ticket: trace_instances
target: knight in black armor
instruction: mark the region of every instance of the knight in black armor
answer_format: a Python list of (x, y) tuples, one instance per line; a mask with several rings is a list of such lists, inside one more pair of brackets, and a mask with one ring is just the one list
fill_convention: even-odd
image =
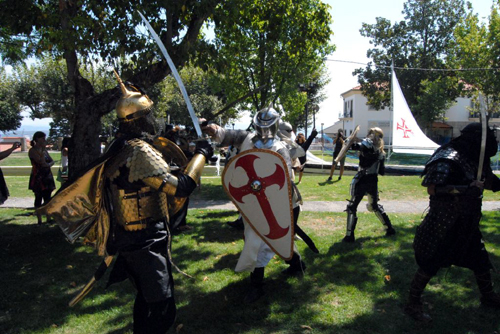
[(363, 197), (367, 195), (368, 199), (367, 208), (370, 212), (374, 212), (377, 217), (386, 228), (386, 236), (395, 235), (395, 230), (392, 225), (389, 218), (385, 212), (383, 206), (378, 203), (379, 199), (378, 194), (378, 175), (385, 175), (385, 169), (384, 160), (385, 160), (383, 132), (380, 128), (376, 127), (370, 129), (366, 138), (359, 143), (352, 144), (351, 149), (359, 151), (359, 166), (358, 171), (351, 182), (350, 189), (351, 198), (347, 206), (347, 224), (346, 235), (342, 241), (351, 243), (355, 241), (354, 231), (358, 220), (357, 213), (357, 208)]
[[(129, 278), (137, 290), (133, 314), (133, 333), (165, 333), (174, 322), (176, 314), (170, 252), (170, 219), (182, 206), (183, 200), (195, 189), (206, 161), (213, 153), (211, 146), (205, 141), (198, 142), (195, 154), (180, 174), (173, 161), (187, 159), (176, 144), (164, 138), (155, 138), (156, 126), (152, 111), (153, 103), (141, 89), (132, 84), (124, 84), (117, 75), (122, 94), (116, 106), (119, 128), (115, 139), (110, 145), (105, 155), (88, 171), (83, 176), (68, 184), (44, 209), (52, 213), (63, 231), (82, 230), (68, 227), (77, 215), (83, 221), (89, 220), (89, 209), (100, 207), (95, 214), (95, 221), (86, 236), (96, 233), (95, 243), (99, 253), (112, 259), (113, 254), (118, 256), (110, 274), (108, 286)], [(90, 186), (84, 186), (88, 179), (92, 180)], [(75, 194), (74, 189), (83, 189)]]
[(474, 272), (481, 296), (481, 303), (486, 306), (500, 308), (500, 298), (494, 291), (490, 272), (492, 268), (479, 227), (481, 216), (482, 194), (484, 189), (495, 191), (500, 190), (500, 180), (493, 173), (490, 166), (490, 158), (497, 153), (497, 142), (493, 130), (488, 129), (482, 173), (482, 180), (477, 180), (481, 147), (481, 123), (471, 123), (462, 130), (461, 135), (438, 149), (426, 164), (423, 174), (422, 185), (426, 187), (430, 197), (429, 212), (417, 228), (413, 245), (418, 269), (414, 276), (410, 286), (409, 302), (405, 308), (405, 312), (416, 320), (426, 322), (433, 320), (428, 314), (424, 313), (421, 296), (430, 279), (437, 274), (439, 269), (453, 265), (468, 268)]

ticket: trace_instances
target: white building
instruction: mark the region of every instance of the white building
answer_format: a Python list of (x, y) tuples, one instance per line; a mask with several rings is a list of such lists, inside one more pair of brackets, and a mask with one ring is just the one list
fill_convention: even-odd
[[(357, 86), (341, 94), (343, 101), (343, 111), (339, 116), (339, 121), (333, 125), (323, 130), (327, 135), (333, 137), (337, 132), (339, 128), (344, 128), (346, 136), (350, 135), (357, 124), (361, 127), (357, 137), (362, 138), (366, 136), (370, 128), (375, 127), (381, 128), (384, 132), (384, 140), (387, 144), (392, 141), (391, 124), (391, 112), (388, 108), (377, 110), (367, 104), (367, 99), (362, 93), (361, 86)], [(472, 105), (471, 98), (461, 97), (456, 100), (455, 104), (446, 111), (444, 120), (439, 122), (434, 122), (431, 129), (422, 129), (427, 136), (438, 144), (442, 144), (460, 135), (460, 131), (468, 124), (472, 122), (479, 122), (479, 116), (471, 113), (469, 109)], [(500, 126), (500, 118), (491, 118), (489, 122), (490, 126)]]

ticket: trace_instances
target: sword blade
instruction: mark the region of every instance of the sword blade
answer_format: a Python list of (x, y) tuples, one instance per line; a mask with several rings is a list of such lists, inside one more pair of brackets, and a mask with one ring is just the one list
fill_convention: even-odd
[(481, 146), (477, 175), (477, 181), (481, 181), (482, 176), (482, 172), (484, 161), (485, 152), (487, 135), (487, 124), (486, 111), (482, 111), (481, 114), (482, 129)]
[(167, 51), (164, 45), (161, 40), (145, 17), (144, 17), (142, 13), (138, 11), (138, 12), (146, 26), (151, 35), (159, 47), (169, 66), (173, 75), (176, 80), (178, 84), (187, 106), (189, 113), (194, 125), (198, 137), (202, 137), (202, 134), (198, 119), (195, 113), (185, 87), (176, 68)]

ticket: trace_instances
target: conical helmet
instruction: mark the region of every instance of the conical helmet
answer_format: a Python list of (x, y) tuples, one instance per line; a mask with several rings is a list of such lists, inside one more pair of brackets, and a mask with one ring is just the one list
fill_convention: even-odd
[(122, 94), (122, 97), (118, 101), (116, 105), (116, 111), (119, 122), (128, 122), (144, 116), (150, 113), (153, 105), (153, 101), (137, 87), (130, 85), (125, 86), (125, 85), (115, 70), (114, 72), (116, 77), (119, 83)]

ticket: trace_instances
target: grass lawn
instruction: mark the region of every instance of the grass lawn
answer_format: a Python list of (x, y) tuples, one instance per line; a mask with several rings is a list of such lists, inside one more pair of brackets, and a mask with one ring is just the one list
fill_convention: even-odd
[[(345, 172), (341, 181), (336, 181), (337, 171), (334, 177), (334, 181), (326, 182), (329, 171), (306, 168), (302, 181), (298, 186), (304, 201), (345, 201), (350, 198), (349, 191), (349, 186), (354, 174), (353, 172)], [(379, 187), (380, 199), (382, 206), (384, 201), (395, 200), (409, 201), (412, 200), (427, 200), (428, 196), (425, 188), (420, 185), (422, 180), (419, 176), (381, 176), (379, 179)], [(201, 189), (194, 192), (191, 198), (195, 199), (229, 200), (223, 189), (220, 177), (215, 176), (215, 170), (211, 168), (206, 168), (202, 178)], [(11, 197), (32, 197), (33, 193), (28, 188), (29, 176), (4, 176), (10, 192)], [(500, 192), (494, 193), (490, 191), (484, 191), (484, 201), (500, 201)], [(56, 181), (56, 187), (61, 185)]]
[[(31, 164), (28, 156), (28, 152), (13, 152), (10, 156), (0, 161), (0, 166), (31, 166)], [(55, 165), (60, 165), (61, 157), (61, 153), (57, 151), (49, 151), (50, 156), (51, 156), (55, 163)]]
[[(423, 326), (406, 317), (402, 311), (415, 266), (411, 244), (415, 229), (422, 217), (412, 214), (390, 215), (398, 232), (395, 237), (385, 238), (383, 228), (373, 214), (360, 214), (357, 232), (357, 244), (349, 245), (340, 243), (345, 227), (345, 213), (302, 212), (300, 219), (301, 226), (315, 241), (321, 253), (313, 254), (302, 241), (296, 242), (307, 266), (304, 278), (285, 278), (279, 273), (287, 266), (277, 257), (266, 268), (266, 295), (254, 304), (246, 305), (241, 303), (249, 284), (248, 274), (235, 273), (233, 269), (243, 245), (242, 232), (229, 227), (224, 223), (236, 218), (234, 212), (211, 210), (190, 210), (187, 221), (195, 229), (173, 236), (172, 251), (174, 262), (194, 278), (187, 278), (174, 271), (178, 316), (172, 332), (185, 333), (239, 333), (250, 334), (273, 333), (463, 333), (495, 333), (500, 331), (500, 312), (480, 307), (473, 275), (470, 271), (459, 268), (444, 269), (433, 279), (424, 296), (426, 305), (434, 319), (433, 325)], [(0, 277), (0, 333), (132, 333), (132, 313), (134, 290), (128, 281), (104, 290), (107, 275), (82, 302), (72, 309), (66, 304), (92, 275), (101, 260), (90, 248), (79, 243), (72, 245), (65, 241), (59, 227), (52, 225), (36, 226), (36, 220), (28, 210), (2, 208), (0, 212), (0, 260), (2, 264)], [(500, 266), (499, 212), (485, 212), (482, 229), (492, 261), (496, 267)], [(500, 282), (498, 275), (494, 275), (494, 281)]]

